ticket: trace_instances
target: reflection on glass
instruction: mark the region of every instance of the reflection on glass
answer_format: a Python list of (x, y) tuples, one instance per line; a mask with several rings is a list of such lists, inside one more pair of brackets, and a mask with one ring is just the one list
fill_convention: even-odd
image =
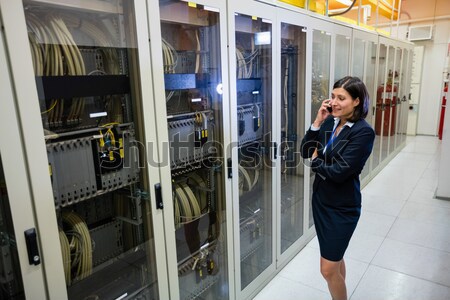
[(395, 48), (394, 51), (395, 58), (394, 61), (394, 65), (392, 75), (392, 87), (393, 85), (392, 91), (393, 95), (392, 96), (392, 101), (390, 106), (391, 108), (391, 133), (389, 139), (389, 148), (388, 152), (391, 153), (395, 150), (397, 143), (397, 134), (399, 127), (399, 112), (401, 107), (399, 102), (400, 102), (399, 96), (400, 88), (401, 52), (401, 48)]
[(405, 49), (404, 49), (402, 54), (401, 81), (401, 89), (402, 93), (399, 94), (400, 106), (400, 130), (399, 128), (400, 139), (398, 143), (399, 145), (406, 141), (407, 128), (408, 116), (408, 104), (409, 88), (408, 84), (411, 80), (408, 78), (409, 62), (409, 56), (411, 52)]
[(0, 155), (0, 252), (1, 257), (0, 260), (0, 299), (25, 299), (24, 289), (22, 279), (16, 241), (10, 208), (10, 203), (8, 198), (8, 194), (1, 157)]
[(406, 98), (406, 94), (405, 89), (406, 91), (405, 80), (406, 75), (405, 72), (405, 68), (407, 57), (407, 51), (403, 49), (398, 49), (400, 60), (396, 69), (399, 70), (399, 74), (398, 79), (399, 82), (397, 99), (396, 103), (397, 107), (396, 111), (397, 115), (397, 123), (395, 133), (396, 133), (395, 144), (395, 148), (398, 148), (401, 144), (403, 140), (403, 134), (407, 134), (404, 131), (404, 119), (405, 115), (404, 108), (406, 106), (405, 102)]
[(166, 95), (167, 122), (171, 154), (170, 161), (171, 167), (175, 230), (180, 299), (227, 299), (229, 294), (228, 288), (227, 266), (224, 182), (224, 171), (222, 158), (223, 132), (223, 101), (220, 89), (222, 78), (219, 13), (199, 5), (195, 6), (185, 2), (160, 0), (160, 9), (164, 76)]
[[(353, 76), (359, 77), (360, 79), (364, 80), (365, 55), (366, 41), (356, 38), (354, 41), (353, 57), (352, 62), (353, 72)], [(335, 77), (336, 80), (340, 77)]]
[(235, 16), (236, 59), (237, 93), (236, 97), (238, 118), (239, 170), (239, 195), (240, 252), (241, 268), (241, 290), (249, 284), (272, 263), (272, 163), (269, 150), (271, 146), (272, 102), (271, 94), (272, 90), (272, 27), (270, 21), (255, 17), (240, 14)]
[[(369, 110), (366, 120), (369, 124), (373, 124), (374, 113), (375, 111), (376, 100), (374, 92), (375, 79), (376, 63), (376, 44), (370, 41), (366, 41), (366, 52), (364, 60), (365, 64), (364, 82), (368, 90), (370, 99), (370, 103)], [(366, 177), (369, 173), (370, 169), (370, 164), (366, 163), (363, 170), (361, 177), (362, 178)], [(374, 160), (376, 159), (374, 153), (371, 154), (371, 159)], [(376, 167), (374, 165), (372, 168)]]
[(372, 154), (374, 158), (373, 159), (373, 168), (377, 167), (381, 161), (380, 162), (381, 148), (382, 144), (386, 143), (382, 138), (383, 128), (385, 125), (382, 126), (382, 122), (383, 121), (385, 107), (384, 103), (385, 77), (385, 71), (387, 56), (387, 45), (381, 44), (379, 48), (379, 56), (378, 73), (376, 93), (376, 102), (375, 125), (375, 129), (376, 135)]
[(393, 122), (392, 123), (395, 107), (394, 102), (394, 98), (397, 92), (396, 87), (393, 83), (394, 83), (395, 48), (391, 47), (388, 47), (388, 61), (387, 78), (385, 83), (383, 83), (383, 89), (381, 93), (382, 105), (382, 115), (383, 113), (382, 121), (379, 125), (383, 141), (381, 149), (381, 161), (385, 160), (389, 154), (390, 138), (394, 133), (393, 129), (396, 125), (392, 126)]
[(136, 29), (133, 2), (120, 0), (115, 7), (104, 1), (97, 3), (85, 1), (68, 5), (63, 2), (46, 6), (45, 2), (24, 1), (29, 41), (38, 88), (38, 92), (46, 144), (66, 282), (69, 299), (158, 298), (152, 227), (147, 182), (145, 172), (137, 163), (143, 160), (144, 151), (135, 151), (143, 136), (142, 125), (137, 120), (142, 119), (139, 86), (138, 57), (136, 41)]
[(304, 124), (304, 93), (306, 49), (306, 34), (301, 27), (284, 23), (281, 23), (281, 67), (281, 137), (282, 141), (280, 149), (281, 159), (281, 254), (303, 235), (303, 211), (304, 203), (303, 199), (304, 179), (304, 170), (302, 162), (297, 154), (300, 153), (299, 145), (305, 131)]
[[(311, 123), (315, 120), (318, 111), (321, 105), (322, 101), (330, 97), (330, 93), (329, 88), (330, 80), (329, 76), (330, 72), (330, 63), (331, 35), (323, 31), (317, 30), (313, 30), (312, 67), (312, 84), (311, 107)], [(312, 198), (312, 187), (314, 180), (314, 172), (311, 172), (310, 187), (310, 202)], [(309, 226), (313, 226), (312, 207), (310, 204), (309, 219)]]
[[(350, 44), (350, 38), (342, 35), (336, 35), (335, 59), (334, 82), (344, 77), (349, 75), (349, 66)], [(361, 54), (364, 55), (364, 52)]]

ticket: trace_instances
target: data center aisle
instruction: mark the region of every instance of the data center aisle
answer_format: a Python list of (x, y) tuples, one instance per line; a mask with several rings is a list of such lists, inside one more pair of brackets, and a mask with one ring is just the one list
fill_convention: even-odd
[[(440, 150), (440, 141), (435, 137), (408, 137), (406, 146), (363, 190), (363, 206), (361, 219), (345, 256), (347, 268), (347, 287), (350, 300), (407, 299), (446, 300), (450, 298), (450, 201), (433, 199), (436, 188)], [(254, 299), (258, 300), (273, 299), (330, 299), (326, 284), (319, 273), (319, 254), (317, 238), (314, 238)]]

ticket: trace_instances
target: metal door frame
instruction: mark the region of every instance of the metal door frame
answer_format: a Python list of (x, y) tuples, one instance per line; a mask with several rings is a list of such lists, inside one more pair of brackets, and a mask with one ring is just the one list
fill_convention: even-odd
[[(22, 1), (16, 1), (0, 0), (1, 9), (5, 28), (6, 42), (9, 48), (14, 50), (9, 52), (11, 75), (15, 85), (16, 104), (21, 127), (24, 134), (23, 150), (28, 172), (29, 184), (34, 201), (34, 213), (36, 220), (41, 253), (44, 277), (47, 294), (44, 298), (55, 299), (67, 299), (67, 293), (59, 239), (58, 228), (54, 211), (53, 195), (48, 170), (46, 149), (44, 139), (36, 86), (30, 49), (27, 37), (27, 31)], [(139, 74), (142, 84), (140, 89), (143, 108), (150, 113), (144, 117), (144, 124), (147, 141), (152, 141), (156, 139), (153, 121), (152, 96), (152, 87), (150, 77), (151, 64), (145, 53), (149, 53), (148, 46), (147, 22), (145, 12), (146, 5), (144, 0), (135, 0), (138, 45), (139, 61)], [(157, 266), (156, 270), (158, 281), (158, 290), (160, 298), (168, 298), (167, 279), (165, 264), (165, 251), (161, 248), (164, 243), (164, 235), (154, 230), (156, 254), (155, 258)], [(156, 210), (154, 189), (149, 191), (152, 210), (153, 228), (162, 228), (162, 217)], [(147, 168), (151, 188), (158, 181), (158, 172), (152, 172)]]
[[(152, 0), (147, 8), (148, 22), (150, 37), (150, 51), (153, 74), (152, 78), (154, 87), (154, 107), (157, 135), (157, 150), (159, 154), (159, 159), (165, 163), (159, 165), (159, 171), (161, 179), (162, 195), (164, 206), (162, 213), (164, 221), (161, 232), (165, 235), (165, 248), (167, 259), (166, 274), (167, 272), (170, 299), (180, 299), (178, 275), (177, 256), (175, 237), (175, 231), (174, 212), (172, 202), (172, 181), (170, 164), (166, 160), (170, 157), (169, 148), (169, 137), (167, 127), (167, 118), (166, 103), (161, 101), (165, 96), (164, 70), (163, 66), (160, 17), (159, 4), (159, 0)], [(226, 152), (228, 145), (231, 145), (230, 133), (229, 111), (228, 66), (227, 43), (227, 11), (225, 2), (218, 0), (195, 0), (190, 2), (218, 9), (220, 20), (221, 70), (223, 90), (222, 98), (223, 102), (222, 110), (224, 118), (223, 126), (224, 164), (231, 155)], [(232, 204), (231, 179), (227, 179), (227, 172), (223, 171), (225, 196), (226, 214), (227, 223), (226, 228), (227, 240), (226, 244), (227, 250), (229, 294), (231, 299), (235, 299), (234, 292), (234, 270), (233, 225), (231, 220), (233, 220)], [(226, 165), (222, 167), (226, 171)]]
[[(303, 165), (304, 172), (303, 207), (303, 235), (296, 241), (283, 253), (281, 253), (281, 216), (280, 212), (281, 204), (281, 174), (276, 171), (276, 226), (277, 270), (283, 268), (294, 256), (298, 254), (315, 235), (314, 227), (308, 228), (309, 220), (309, 209), (310, 205), (309, 200), (310, 169)], [(312, 40), (312, 32), (309, 26), (312, 19), (307, 15), (301, 14), (279, 7), (277, 10), (277, 30), (274, 35), (275, 47), (277, 51), (275, 67), (276, 65), (276, 93), (280, 96), (281, 88), (281, 71), (280, 67), (281, 61), (281, 52), (280, 54), (281, 43), (280, 39), (281, 35), (281, 23), (292, 25), (305, 28), (306, 40), (305, 50), (306, 52), (306, 58), (305, 73), (311, 72), (312, 53), (310, 47)], [(303, 109), (304, 117), (304, 127), (309, 129), (310, 123), (305, 119), (310, 119), (310, 103), (306, 101), (311, 93), (311, 76), (305, 76), (305, 88), (304, 95), (305, 101)], [(281, 145), (281, 123), (277, 122), (274, 131), (277, 145)], [(281, 121), (281, 105), (279, 101), (275, 101), (277, 119)], [(281, 166), (281, 156), (276, 159), (276, 167), (278, 171)]]
[[(230, 99), (236, 95), (236, 73), (236, 69), (235, 50), (235, 13), (240, 13), (252, 16), (257, 16), (272, 21), (272, 73), (272, 79), (276, 76), (276, 69), (275, 64), (278, 51), (275, 46), (275, 33), (278, 32), (276, 18), (276, 7), (266, 4), (248, 0), (227, 0), (228, 16), (228, 39), (229, 75)], [(233, 186), (233, 218), (234, 262), (235, 287), (236, 299), (245, 299), (253, 297), (266, 283), (272, 279), (276, 271), (276, 201), (272, 201), (272, 262), (258, 277), (243, 290), (241, 290), (240, 245), (239, 222), (239, 189), (234, 187), (238, 187), (238, 176), (233, 176), (232, 180)], [(231, 154), (233, 165), (233, 174), (238, 174), (237, 161), (238, 163), (238, 151), (237, 147), (232, 147)], [(237, 108), (234, 102), (230, 100), (230, 120), (231, 124), (237, 124)], [(275, 113), (276, 106), (272, 104), (272, 142), (275, 142), (273, 133), (276, 127), (278, 118)], [(275, 171), (272, 174), (272, 199), (276, 198), (276, 182)], [(238, 141), (237, 126), (231, 126), (231, 141)], [(276, 96), (276, 80), (272, 80), (272, 103)]]

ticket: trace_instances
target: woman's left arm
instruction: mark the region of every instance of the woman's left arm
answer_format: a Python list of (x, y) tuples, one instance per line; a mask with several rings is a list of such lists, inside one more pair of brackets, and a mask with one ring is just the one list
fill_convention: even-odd
[(347, 143), (347, 145), (343, 146), (343, 151), (338, 152), (338, 154), (332, 157), (332, 164), (327, 164), (321, 159), (317, 158), (312, 161), (311, 166), (314, 172), (321, 174), (326, 178), (339, 183), (344, 181), (351, 175), (360, 173), (366, 161), (371, 153), (375, 136), (374, 130), (369, 127), (363, 127), (353, 136), (346, 140), (341, 140), (340, 143)]

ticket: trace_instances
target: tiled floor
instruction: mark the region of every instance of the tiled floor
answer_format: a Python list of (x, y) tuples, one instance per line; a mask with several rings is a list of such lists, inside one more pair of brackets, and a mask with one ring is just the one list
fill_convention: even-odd
[[(347, 285), (348, 295), (351, 300), (409, 300), (450, 300), (450, 201), (438, 200), (433, 198), (437, 183), (440, 142), (436, 137), (408, 137), (406, 146), (363, 190), (363, 205), (362, 216), (345, 256), (347, 268)], [(291, 299), (331, 299), (326, 284), (319, 271), (319, 252), (316, 237), (255, 297), (256, 300)]]

